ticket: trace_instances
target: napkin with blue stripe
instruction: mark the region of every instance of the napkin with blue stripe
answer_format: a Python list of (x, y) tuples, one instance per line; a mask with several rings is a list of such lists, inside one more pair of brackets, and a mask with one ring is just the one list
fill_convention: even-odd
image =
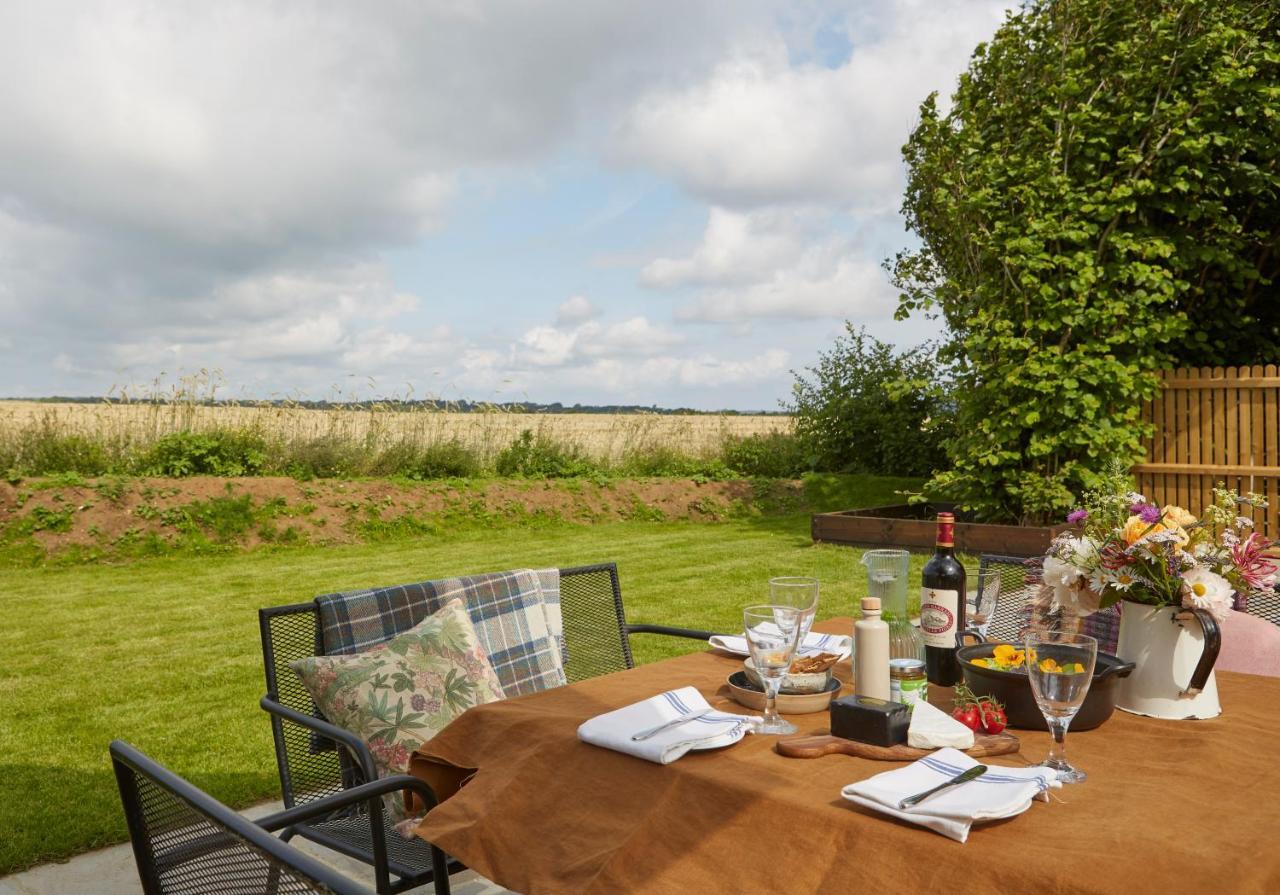
[(897, 807), (901, 800), (940, 785), (980, 762), (953, 748), (942, 748), (907, 766), (882, 773), (844, 787), (841, 794), (850, 801), (908, 822), (921, 825), (961, 843), (965, 842), (974, 823), (1011, 817), (1026, 811), (1034, 800), (1048, 801), (1048, 790), (1062, 786), (1053, 770), (1043, 767), (1009, 768), (988, 765), (989, 770), (975, 780), (949, 788), (905, 810)]
[(663, 693), (640, 702), (589, 719), (578, 728), (578, 738), (584, 742), (617, 751), (660, 764), (670, 764), (691, 750), (717, 748), (737, 743), (754, 727), (758, 717), (715, 711), (640, 741), (632, 740), (633, 736), (686, 715), (710, 708), (709, 702), (693, 687), (686, 687)]

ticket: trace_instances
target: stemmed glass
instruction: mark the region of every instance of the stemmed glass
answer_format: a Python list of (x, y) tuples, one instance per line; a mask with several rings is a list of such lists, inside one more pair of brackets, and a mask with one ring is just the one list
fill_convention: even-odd
[(798, 622), (800, 629), (797, 641), (797, 652), (803, 655), (805, 639), (809, 633), (813, 624), (819, 599), (819, 580), (811, 577), (785, 576), (769, 579), (770, 602), (772, 605), (792, 608), (799, 612)]
[(1036, 701), (1048, 724), (1053, 740), (1049, 756), (1041, 765), (1055, 770), (1060, 781), (1064, 783), (1083, 782), (1087, 774), (1070, 765), (1066, 759), (1064, 742), (1067, 728), (1081, 706), (1089, 689), (1096, 661), (1098, 643), (1096, 639), (1085, 635), (1061, 632), (1033, 631), (1026, 636), (1026, 665), (1032, 691)]
[(793, 607), (776, 605), (747, 606), (743, 613), (744, 628), (752, 662), (761, 680), (767, 698), (762, 725), (755, 730), (761, 734), (788, 734), (796, 732), (797, 728), (779, 716), (776, 709), (776, 698), (795, 654), (801, 628), (802, 611)]

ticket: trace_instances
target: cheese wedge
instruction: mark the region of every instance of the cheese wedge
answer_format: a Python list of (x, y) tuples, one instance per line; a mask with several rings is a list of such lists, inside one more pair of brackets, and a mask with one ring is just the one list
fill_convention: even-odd
[(965, 750), (975, 745), (974, 732), (961, 723), (927, 702), (921, 701), (914, 705), (908, 731), (908, 745), (915, 748), (930, 749), (949, 747)]

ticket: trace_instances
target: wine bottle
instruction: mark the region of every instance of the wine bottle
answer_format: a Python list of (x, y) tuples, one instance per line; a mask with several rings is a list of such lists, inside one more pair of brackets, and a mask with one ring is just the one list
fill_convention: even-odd
[(956, 656), (958, 634), (964, 630), (966, 621), (966, 588), (965, 571), (954, 555), (954, 514), (945, 512), (938, 515), (935, 552), (924, 567), (921, 597), (921, 629), (925, 645), (926, 672), (929, 683), (952, 687), (962, 678)]

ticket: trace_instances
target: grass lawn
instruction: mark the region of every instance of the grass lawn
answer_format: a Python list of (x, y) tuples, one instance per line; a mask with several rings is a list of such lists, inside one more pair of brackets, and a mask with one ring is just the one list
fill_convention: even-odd
[[(122, 737), (227, 803), (240, 807), (279, 795), (268, 721), (256, 703), (264, 690), (256, 612), (261, 606), (308, 600), (317, 593), (510, 567), (567, 566), (612, 560), (618, 563), (629, 620), (668, 623), (726, 631), (737, 629), (741, 605), (765, 597), (768, 577), (785, 574), (814, 575), (823, 582), (821, 616), (848, 615), (865, 585), (855, 550), (811, 544), (806, 515), (710, 523), (630, 522), (585, 526), (564, 523), (534, 528), (459, 531), (443, 536), (341, 547), (306, 547), (198, 558), (179, 555), (120, 566), (0, 570), (0, 772), (5, 798), (0, 801), (0, 875), (128, 838), (105, 748), (112, 738)], [(701, 648), (694, 642), (638, 636), (634, 642), (638, 662)], [(866, 501), (892, 498), (893, 482)]]

